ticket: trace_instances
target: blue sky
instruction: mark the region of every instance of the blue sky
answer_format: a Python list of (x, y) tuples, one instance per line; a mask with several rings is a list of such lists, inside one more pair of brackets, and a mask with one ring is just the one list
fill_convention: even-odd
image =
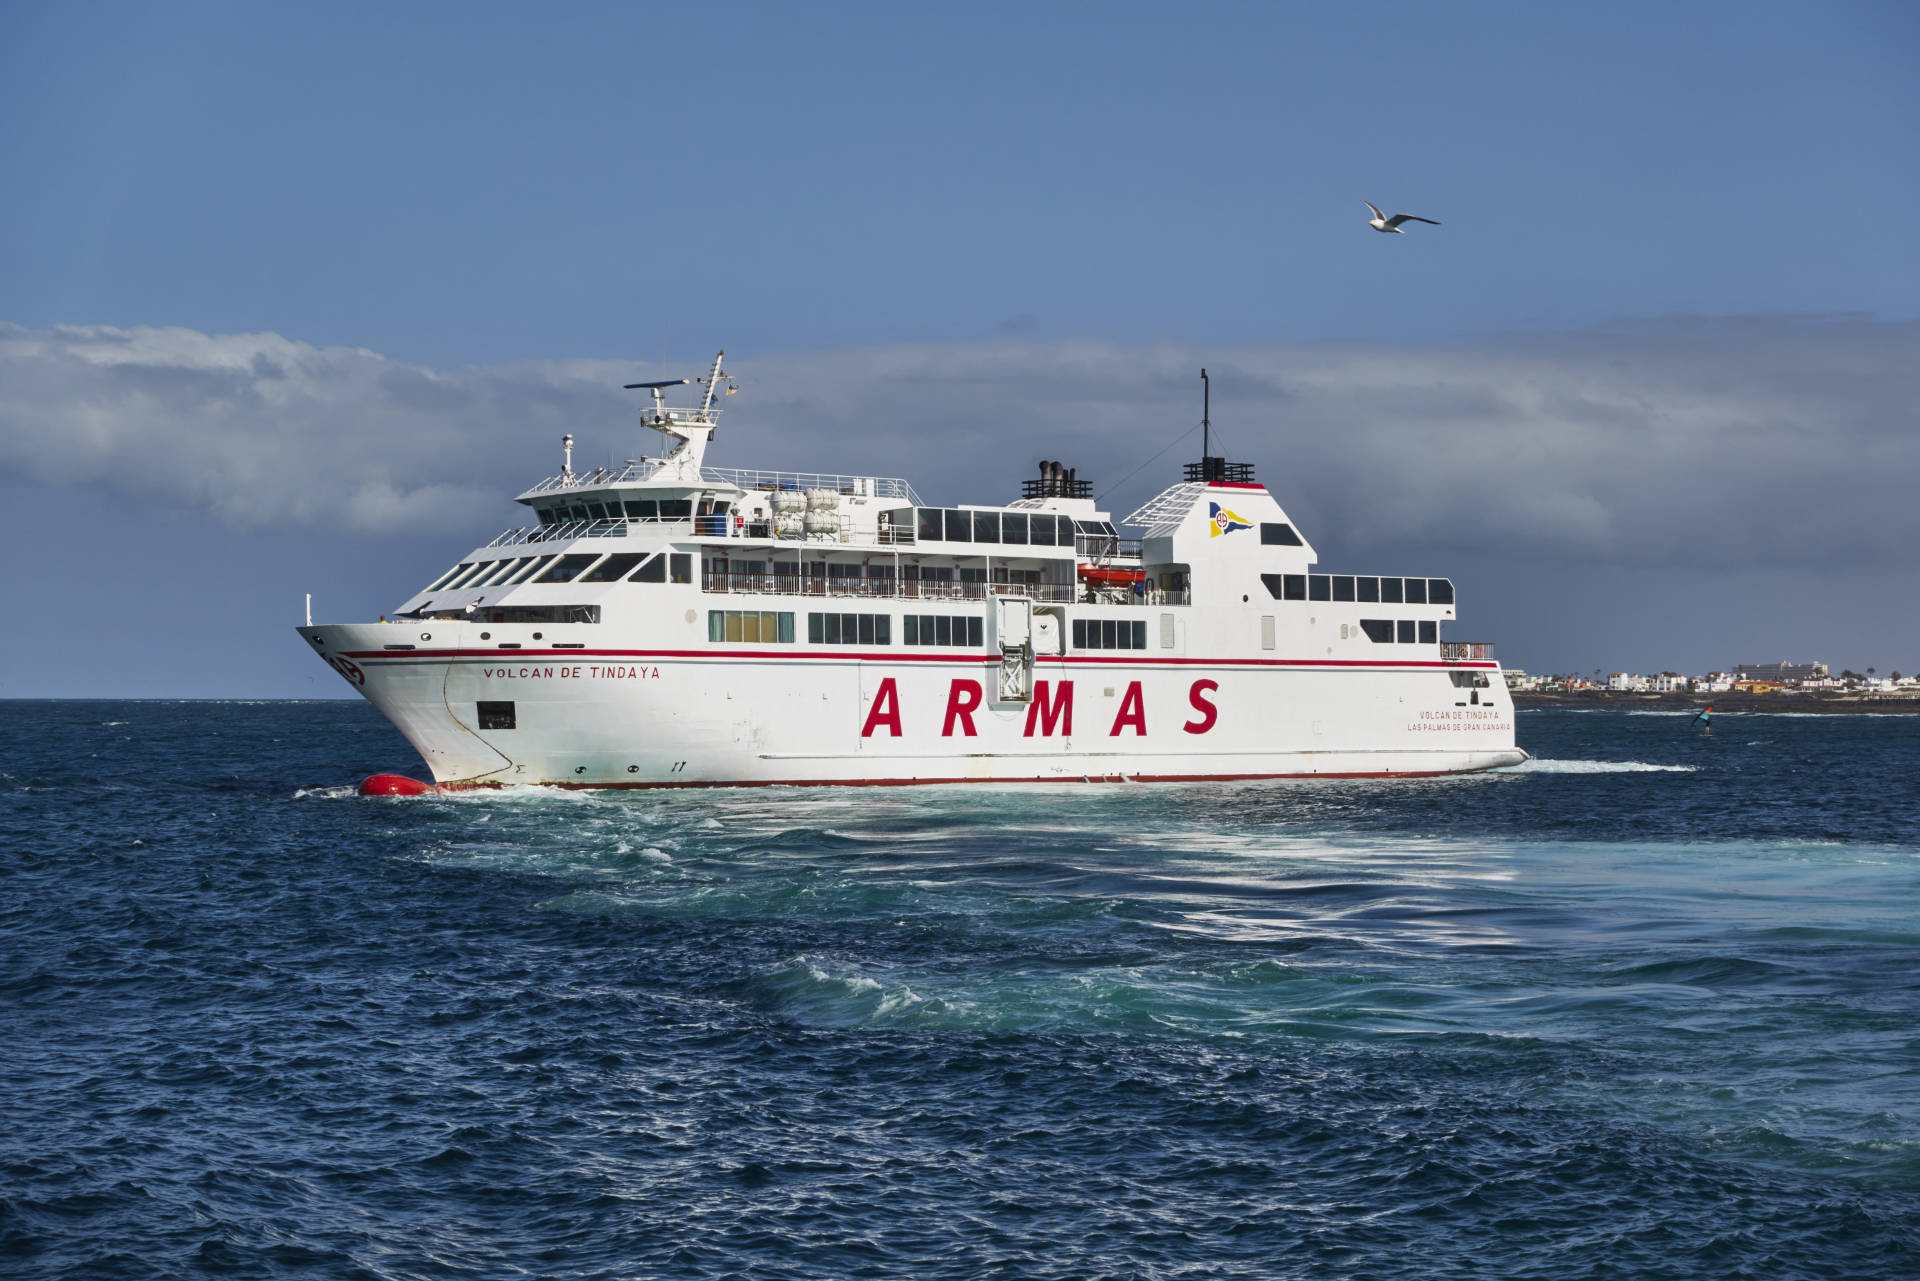
[[(738, 438), (797, 466), (878, 465), (985, 486), (943, 497), (986, 501), (1027, 473), (1050, 431), (1129, 468), (1184, 425), (1197, 365), (1216, 367), (1216, 420), (1286, 502), (1318, 517), (1322, 553), (1349, 566), (1454, 556), (1510, 660), (1528, 668), (1709, 666), (1771, 656), (1920, 668), (1903, 475), (1910, 482), (1920, 265), (1906, 222), (1920, 202), (1920, 8), (1890, 4), (1191, 6), (328, 6), (324, 11), (238, 4), (19, 9), (0, 48), (0, 324), (0, 485), (19, 521), (89, 511), (99, 556), (130, 540), (155, 550), (140, 576), (140, 637), (103, 638), (85, 663), (60, 643), (18, 638), (0, 693), (300, 694), (315, 673), (283, 627), (295, 576), (348, 616), (375, 614), (514, 514), (503, 495), (549, 470), (555, 422), (623, 458), (635, 447), (623, 401), (593, 391), (631, 369), (691, 372), (723, 344), (744, 378)], [(1450, 484), (1485, 490), (1479, 509), (1451, 494), (1424, 524), (1405, 505), (1483, 401), (1511, 421)], [(58, 566), (13, 560), (0, 589), (41, 609), (86, 608), (99, 593)], [(99, 343), (73, 342), (61, 326), (173, 332), (103, 383)], [(391, 518), (369, 519), (366, 469), (328, 468), (343, 447), (388, 467)], [(1361, 199), (1441, 220), (1396, 238), (1368, 231)], [(300, 367), (292, 400), (206, 372)], [(202, 624), (246, 639), (218, 672), (193, 662)], [(1753, 574), (1793, 577), (1792, 611), (1754, 600)], [(1093, 369), (1145, 373), (1102, 378), (1127, 394), (1102, 401), (1081, 376)], [(1666, 503), (1714, 517), (1690, 526), (1660, 515)], [(1783, 509), (1807, 537), (1776, 547)], [(273, 467), (231, 470), (273, 442)], [(271, 603), (235, 582), (273, 580)]]

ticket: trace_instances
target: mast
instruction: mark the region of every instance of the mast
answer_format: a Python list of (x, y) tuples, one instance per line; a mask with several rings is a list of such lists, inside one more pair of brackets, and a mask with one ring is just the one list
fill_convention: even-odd
[(724, 349), (718, 352), (708, 377), (701, 381), (706, 385), (700, 412), (703, 419), (709, 415), (718, 386), (723, 376), (722, 365)]
[(1210, 382), (1204, 366), (1200, 372), (1203, 383), (1203, 459), (1210, 455)]

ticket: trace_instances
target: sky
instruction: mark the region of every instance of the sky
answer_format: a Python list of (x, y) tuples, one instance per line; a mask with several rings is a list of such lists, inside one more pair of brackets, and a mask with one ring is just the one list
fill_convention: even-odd
[[(17, 531), (0, 583), (16, 625), (0, 638), (0, 696), (333, 697), (347, 692), (291, 632), (311, 591), (317, 620), (374, 618), (521, 515), (510, 495), (557, 469), (562, 431), (594, 462), (658, 449), (620, 383), (700, 373), (722, 345), (739, 381), (712, 462), (907, 476), (930, 502), (998, 502), (1045, 457), (1067, 460), (1123, 516), (1198, 455), (1199, 367), (1212, 374), (1215, 438), (1270, 485), (1334, 571), (1449, 575), (1461, 593), (1456, 638), (1493, 640), (1506, 663), (1533, 671), (1703, 670), (1780, 659), (1919, 671), (1920, 265), (1908, 225), (1920, 196), (1920, 8), (1904, 4), (1128, 5), (261, 5), (18, 7), (0, 54), (0, 495)], [(1362, 200), (1440, 220), (1396, 237), (1372, 232)]]

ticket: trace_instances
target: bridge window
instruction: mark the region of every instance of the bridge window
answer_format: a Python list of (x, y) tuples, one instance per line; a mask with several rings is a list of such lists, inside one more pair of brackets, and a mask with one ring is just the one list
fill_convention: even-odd
[(1396, 577), (1381, 577), (1380, 582), (1380, 600), (1384, 603), (1404, 603), (1402, 579)]
[(1331, 600), (1330, 577), (1326, 575), (1310, 575), (1309, 580), (1308, 599), (1314, 601), (1327, 601)]
[(1427, 603), (1427, 580), (1420, 578), (1406, 578), (1404, 582), (1404, 590), (1406, 603), (1421, 604)]
[(1428, 584), (1428, 599), (1430, 603), (1438, 605), (1453, 605), (1455, 601), (1453, 585), (1448, 579), (1429, 579)]
[(842, 613), (809, 613), (808, 618), (809, 642), (815, 644), (840, 645), (891, 645), (891, 619), (889, 615)]
[(1260, 527), (1261, 531), (1261, 542), (1265, 545), (1302, 546), (1303, 542), (1289, 523), (1262, 522)]
[(656, 519), (658, 512), (657, 500), (625, 500), (624, 505), (625, 514), (628, 519), (650, 521)]
[(1379, 578), (1370, 576), (1357, 576), (1355, 579), (1357, 600), (1362, 603), (1378, 603), (1381, 599)]
[(1355, 600), (1355, 577), (1350, 575), (1340, 575), (1331, 577), (1332, 593), (1332, 600), (1338, 602), (1351, 602)]

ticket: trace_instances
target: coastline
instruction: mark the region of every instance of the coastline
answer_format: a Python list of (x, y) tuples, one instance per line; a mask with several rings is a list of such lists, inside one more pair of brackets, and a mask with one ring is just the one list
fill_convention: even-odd
[(1716, 713), (1833, 714), (1885, 715), (1920, 714), (1920, 699), (1835, 693), (1787, 692), (1756, 694), (1738, 692), (1694, 693), (1651, 693), (1586, 690), (1578, 691), (1511, 691), (1515, 709), (1666, 710), (1678, 713), (1710, 706)]

